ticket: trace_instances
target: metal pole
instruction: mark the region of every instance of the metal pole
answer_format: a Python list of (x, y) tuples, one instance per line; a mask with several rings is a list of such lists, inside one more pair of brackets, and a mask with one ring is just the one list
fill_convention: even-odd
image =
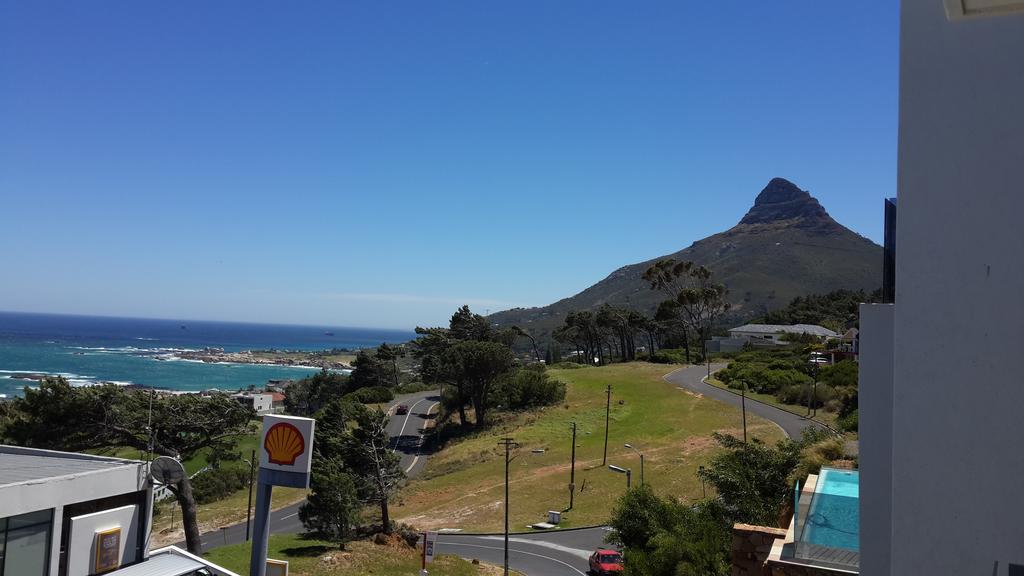
[(641, 486), (643, 486), (645, 482), (644, 481), (644, 457), (643, 453), (640, 453), (641, 473)]
[(573, 508), (574, 501), (575, 483), (574, 479), (575, 473), (576, 443), (576, 429), (577, 425), (574, 421), (572, 424), (572, 436), (571, 459), (570, 486), (570, 495), (569, 510)]
[(816, 390), (818, 370), (818, 364), (816, 361), (814, 367), (813, 373), (814, 371), (814, 379), (812, 395), (812, 400), (813, 410), (812, 417), (816, 417)]
[(254, 480), (253, 476), (255, 467), (254, 464), (256, 451), (252, 449), (251, 459), (249, 463), (250, 465), (249, 484), (248, 499), (245, 542), (249, 542), (250, 538), (251, 512), (252, 508), (252, 491)]
[(251, 549), (250, 576), (266, 576), (266, 562), (269, 533), (269, 525), (272, 489), (271, 485), (259, 482), (257, 486), (256, 505), (257, 515), (254, 523), (253, 538)]
[(631, 469), (627, 468), (626, 472), (627, 482), (627, 490), (631, 490)]
[(705, 479), (703, 474), (704, 470), (704, 466), (702, 465), (700, 466), (699, 467), (699, 475), (701, 479), (702, 486), (702, 490), (703, 498), (706, 499), (706, 494)]
[(742, 412), (743, 424), (744, 444), (748, 443), (747, 442), (747, 427), (746, 423), (745, 400), (746, 383), (744, 380), (743, 385), (741, 398)]
[(499, 446), (504, 446), (505, 450), (505, 501), (504, 532), (504, 575), (508, 576), (509, 571), (508, 558), (509, 528), (509, 474), (510, 450), (518, 446), (512, 438), (504, 438), (499, 442)]
[(607, 459), (608, 437), (610, 417), (610, 403), (611, 385), (607, 385), (606, 417), (606, 421), (604, 445), (604, 451), (603, 455), (602, 466), (607, 465)]

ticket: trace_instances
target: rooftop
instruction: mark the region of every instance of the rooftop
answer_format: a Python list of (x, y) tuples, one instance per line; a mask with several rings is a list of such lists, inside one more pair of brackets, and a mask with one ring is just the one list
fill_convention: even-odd
[(128, 460), (83, 454), (52, 451), (4, 445), (0, 445), (0, 487), (17, 484), (123, 467), (137, 466), (140, 462)]
[(745, 325), (730, 329), (729, 332), (745, 332), (769, 334), (781, 333), (806, 334), (823, 337), (839, 337), (837, 333), (827, 328), (817, 325), (803, 324), (785, 325), (763, 324), (745, 324)]

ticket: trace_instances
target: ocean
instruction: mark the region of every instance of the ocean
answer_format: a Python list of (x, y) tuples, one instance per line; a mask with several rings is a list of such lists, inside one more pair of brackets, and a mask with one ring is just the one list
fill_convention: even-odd
[(87, 385), (102, 381), (186, 391), (212, 389), (231, 390), (264, 385), (269, 379), (298, 379), (313, 373), (316, 369), (272, 365), (216, 364), (184, 360), (157, 360), (155, 356), (176, 351), (222, 348), (227, 352), (262, 349), (311, 351), (338, 348), (358, 349), (379, 346), (382, 342), (395, 343), (405, 342), (415, 337), (414, 333), (405, 331), (316, 326), (298, 326), (201, 321), (183, 321), (0, 312), (0, 398), (21, 395), (24, 387), (36, 383), (11, 377), (21, 373), (60, 375), (77, 385)]

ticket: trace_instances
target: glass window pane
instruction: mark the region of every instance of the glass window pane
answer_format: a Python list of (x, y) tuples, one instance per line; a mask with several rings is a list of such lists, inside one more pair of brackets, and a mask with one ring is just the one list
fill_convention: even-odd
[(4, 574), (16, 574), (20, 576), (46, 576), (48, 546), (50, 534), (50, 524), (45, 524), (32, 527), (8, 531), (4, 563)]
[(52, 510), (49, 509), (36, 512), (14, 516), (8, 518), (8, 529), (12, 530), (25, 527), (43, 523), (49, 523), (52, 516)]

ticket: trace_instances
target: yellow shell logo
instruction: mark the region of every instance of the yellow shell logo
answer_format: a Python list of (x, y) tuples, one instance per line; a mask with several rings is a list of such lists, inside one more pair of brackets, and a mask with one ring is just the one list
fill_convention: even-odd
[(305, 445), (303, 437), (299, 430), (291, 424), (282, 422), (273, 425), (267, 433), (264, 440), (264, 448), (267, 452), (269, 461), (274, 464), (290, 466), (294, 464), (297, 457), (305, 451)]

